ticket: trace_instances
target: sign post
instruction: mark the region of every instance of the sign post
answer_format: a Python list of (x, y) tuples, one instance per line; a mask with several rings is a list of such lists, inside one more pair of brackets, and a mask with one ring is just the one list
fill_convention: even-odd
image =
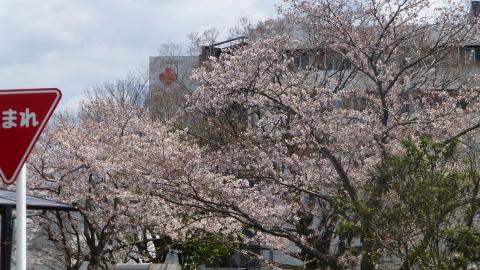
[(4, 183), (8, 185), (13, 184), (17, 179), (16, 194), (16, 258), (17, 270), (26, 270), (26, 171), (26, 167), (25, 163), (35, 144), (57, 105), (61, 97), (61, 91), (55, 88), (39, 89), (0, 90), (0, 177)]
[(26, 241), (26, 178), (26, 165), (24, 164), (17, 179), (16, 186), (16, 241), (17, 245), (16, 250), (16, 269), (21, 270), (26, 270)]

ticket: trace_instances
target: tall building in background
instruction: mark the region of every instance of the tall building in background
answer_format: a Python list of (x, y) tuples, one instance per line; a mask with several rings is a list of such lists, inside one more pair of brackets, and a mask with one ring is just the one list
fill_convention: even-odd
[(239, 37), (220, 42), (207, 46), (202, 46), (200, 55), (196, 56), (158, 56), (150, 57), (149, 62), (149, 92), (147, 96), (146, 104), (154, 118), (170, 119), (175, 113), (184, 103), (187, 95), (193, 92), (198, 87), (198, 83), (191, 79), (192, 71), (204, 63), (210, 57), (219, 57), (221, 53), (230, 50), (246, 45), (247, 37)]
[(192, 70), (199, 66), (199, 56), (158, 56), (149, 58), (149, 92), (146, 99), (146, 104), (154, 118), (170, 119), (178, 109), (185, 101), (185, 96), (195, 90), (198, 85), (190, 78), (192, 74)]

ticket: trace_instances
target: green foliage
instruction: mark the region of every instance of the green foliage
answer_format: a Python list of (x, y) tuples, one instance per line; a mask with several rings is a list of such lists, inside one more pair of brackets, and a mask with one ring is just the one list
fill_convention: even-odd
[(355, 223), (351, 222), (347, 220), (343, 220), (339, 225), (337, 228), (337, 234), (339, 235), (340, 239), (346, 239), (350, 240), (354, 238), (356, 236), (358, 236), (362, 234), (362, 227)]
[(232, 238), (219, 235), (210, 235), (204, 236), (192, 235), (182, 246), (182, 255), (184, 259), (183, 264), (183, 269), (196, 269), (197, 265), (203, 264), (212, 265), (220, 262), (225, 257), (231, 254), (233, 250), (231, 244)]
[(475, 173), (457, 159), (456, 142), (445, 144), (432, 142), (422, 138), (418, 143), (408, 141), (404, 143), (405, 154), (389, 156), (377, 166), (366, 185), (358, 201), (336, 199), (333, 204), (336, 211), (343, 217), (336, 231), (341, 240), (350, 240), (355, 236), (362, 241), (362, 252), (369, 255), (370, 263), (374, 264), (379, 261), (378, 253), (387, 256), (393, 255), (422, 269), (452, 269), (463, 265), (467, 261), (477, 260), (480, 253), (480, 233), (470, 229), (458, 229), (457, 226), (463, 222), (465, 215), (471, 215), (472, 208), (468, 200), (473, 197), (471, 176)]
[(452, 251), (457, 253), (457, 257), (462, 259), (466, 261), (480, 261), (480, 231), (477, 229), (473, 229), (469, 227), (462, 226), (458, 226), (445, 231), (445, 234), (448, 248)]

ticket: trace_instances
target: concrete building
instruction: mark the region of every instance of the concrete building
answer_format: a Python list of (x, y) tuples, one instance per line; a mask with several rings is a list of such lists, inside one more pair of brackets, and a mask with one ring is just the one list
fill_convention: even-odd
[(247, 44), (247, 37), (240, 37), (213, 44), (209, 46), (203, 46), (201, 49), (202, 53), (197, 56), (160, 56), (150, 57), (149, 62), (149, 92), (147, 96), (146, 104), (153, 116), (166, 119), (170, 119), (185, 101), (185, 96), (193, 92), (198, 87), (198, 83), (191, 79), (192, 71), (206, 61), (210, 57), (219, 57), (222, 51), (234, 49)]

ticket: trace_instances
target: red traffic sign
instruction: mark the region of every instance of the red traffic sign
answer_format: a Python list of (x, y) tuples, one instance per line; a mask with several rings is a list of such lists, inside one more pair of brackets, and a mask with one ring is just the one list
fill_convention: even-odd
[(4, 183), (9, 184), (14, 183), (23, 165), (26, 161), (35, 144), (58, 103), (61, 97), (61, 93), (59, 89), (54, 88), (48, 89), (29, 89), (7, 90), (0, 90), (0, 177)]

